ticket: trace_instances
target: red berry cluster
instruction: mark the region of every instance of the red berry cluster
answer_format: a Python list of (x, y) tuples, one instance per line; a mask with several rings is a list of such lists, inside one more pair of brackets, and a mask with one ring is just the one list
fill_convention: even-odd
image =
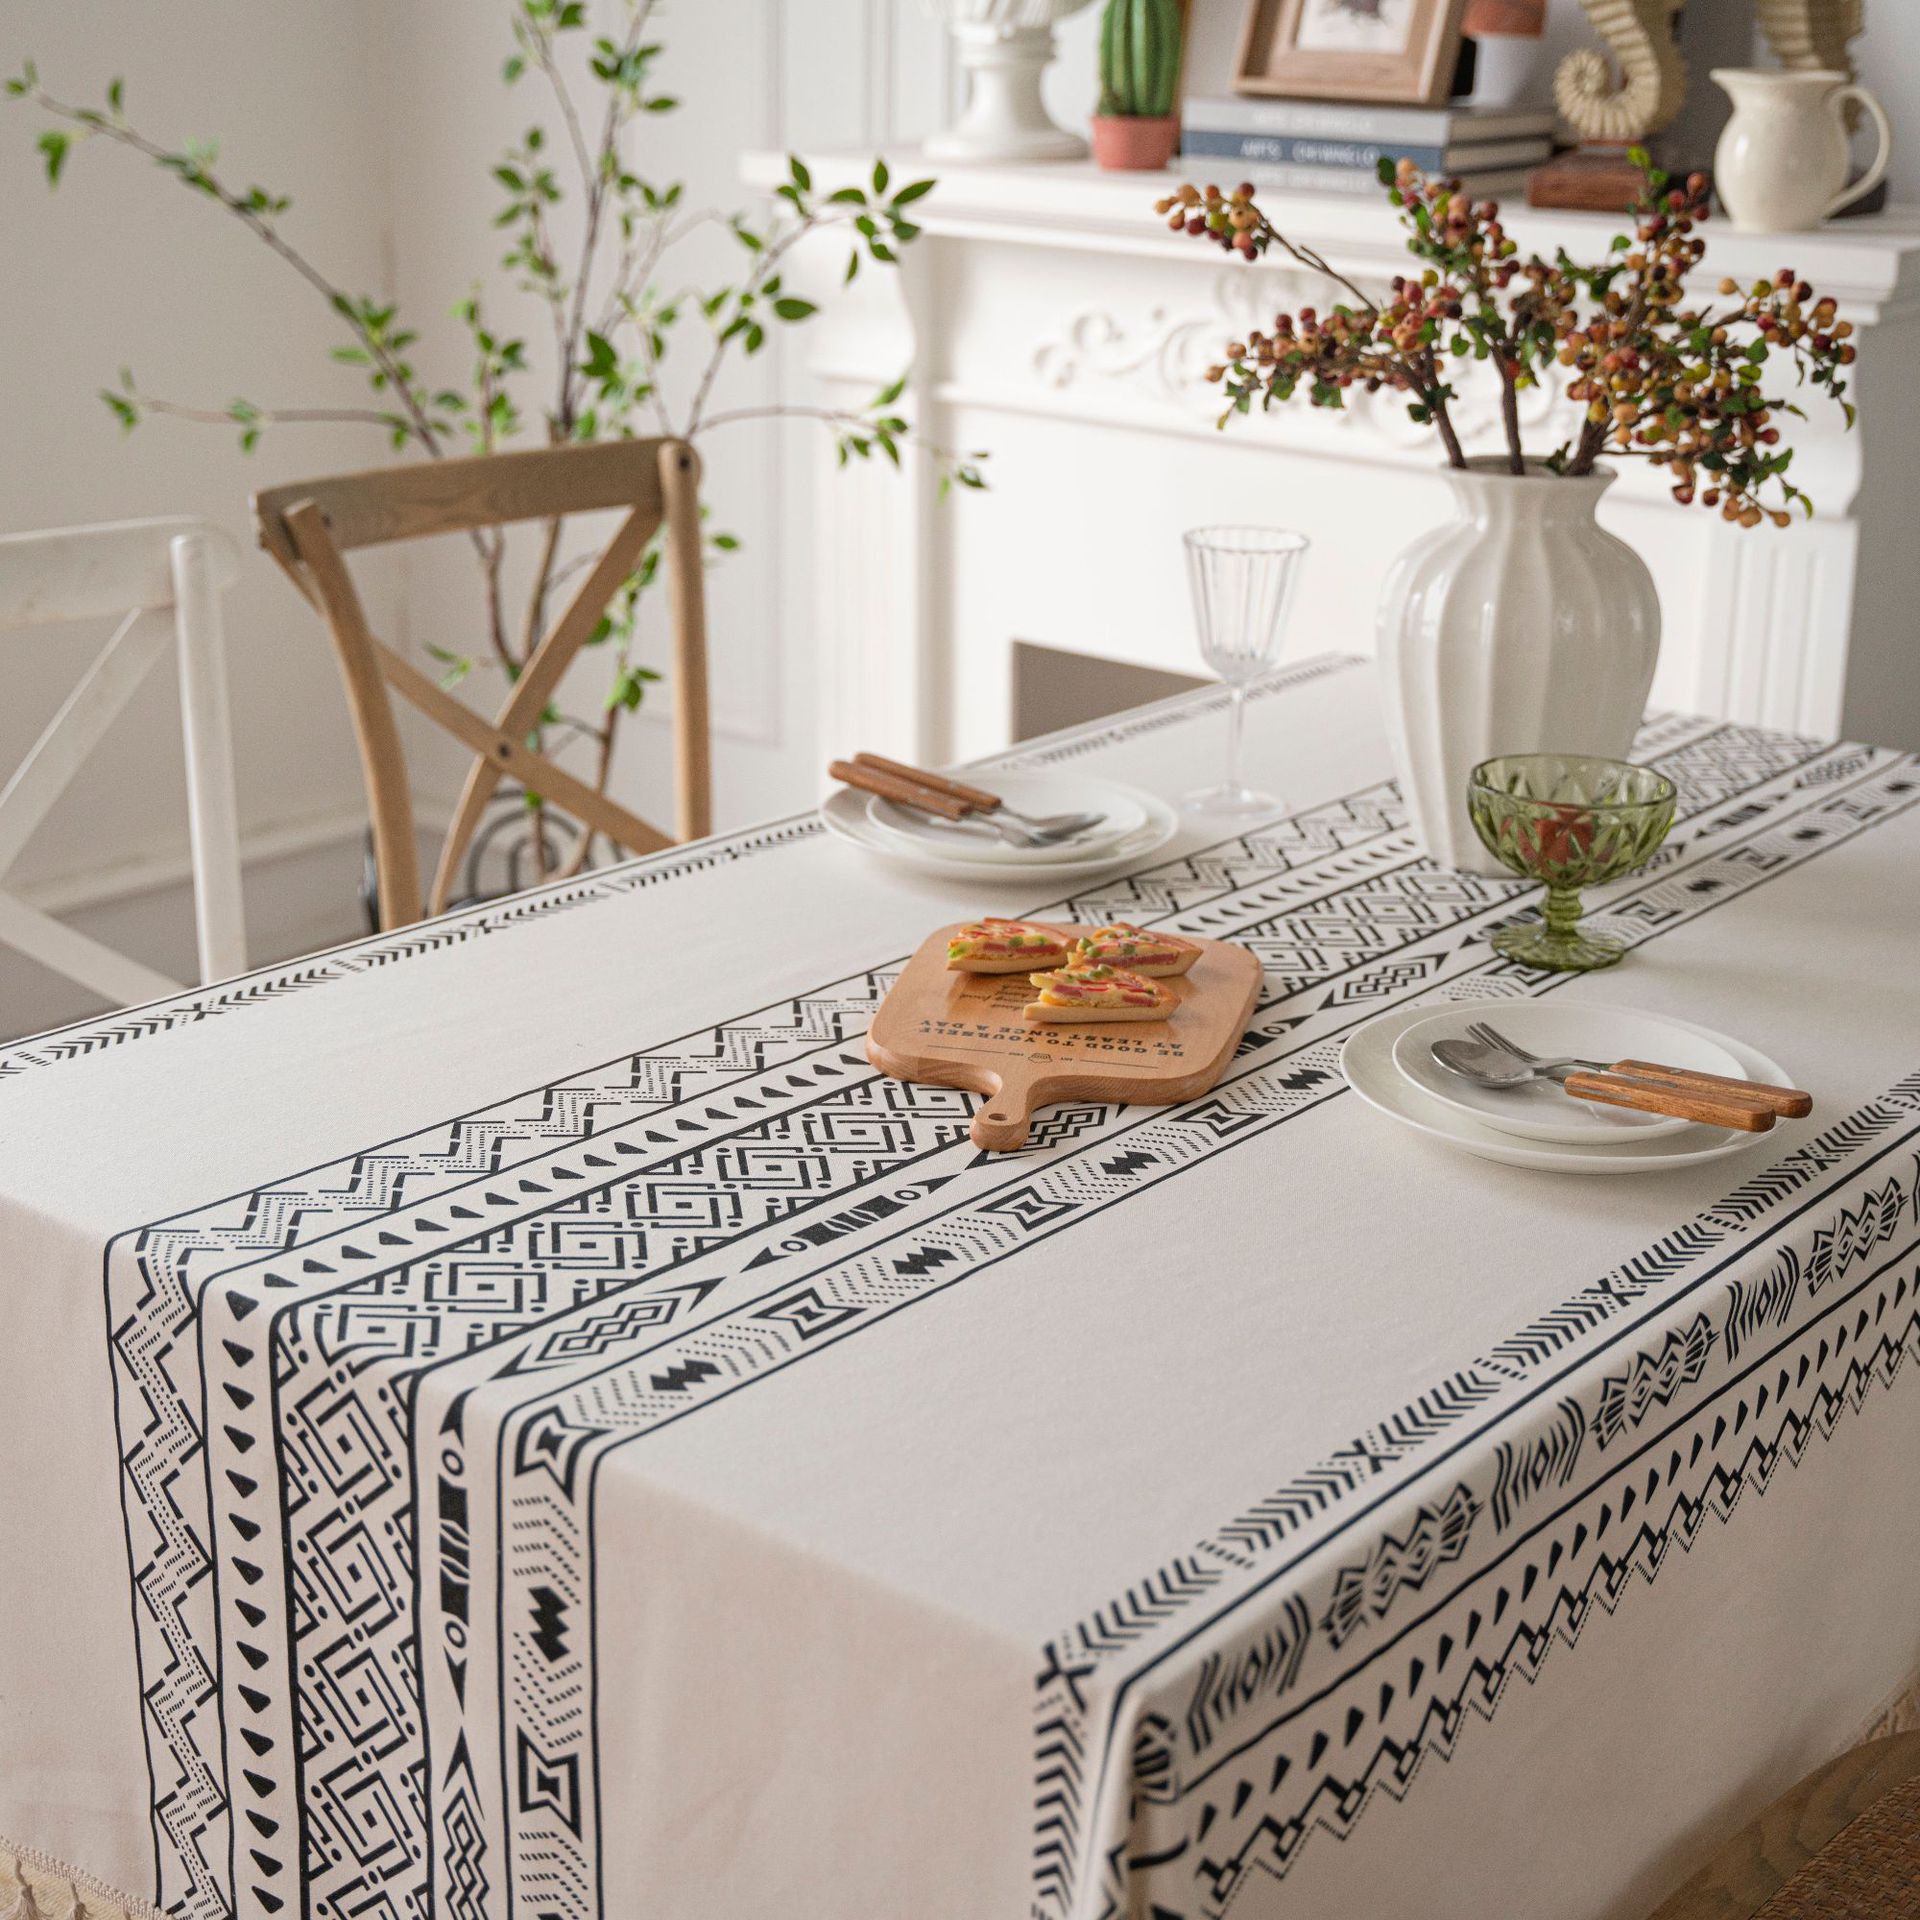
[(1845, 407), (1843, 371), (1855, 359), (1851, 325), (1789, 269), (1745, 291), (1723, 280), (1719, 294), (1735, 303), (1717, 310), (1681, 304), (1704, 256), (1705, 179), (1697, 174), (1676, 186), (1640, 156), (1649, 182), (1632, 237), (1620, 236), (1599, 265), (1521, 256), (1494, 202), (1470, 200), (1453, 180), (1425, 175), (1408, 161), (1381, 162), (1381, 180), (1401, 216), (1420, 271), (1395, 277), (1383, 297), (1372, 296), (1275, 227), (1258, 205), (1254, 187), (1185, 186), (1156, 203), (1170, 227), (1257, 261), (1273, 248), (1324, 274), (1348, 296), (1325, 312), (1306, 306), (1233, 343), (1208, 376), (1225, 390), (1231, 414), (1290, 400), (1304, 389), (1312, 405), (1340, 407), (1349, 388), (1403, 391), (1415, 420), (1435, 426), (1454, 465), (1465, 461), (1449, 412), (1454, 367), (1487, 362), (1501, 384), (1507, 458), (1513, 472), (1527, 471), (1516, 402), (1520, 391), (1551, 379), (1583, 410), (1578, 433), (1540, 462), (1556, 473), (1585, 475), (1602, 455), (1639, 457), (1671, 470), (1675, 500), (1713, 507), (1738, 525), (1786, 524), (1788, 504), (1811, 505), (1784, 476), (1791, 459), (1778, 423), (1786, 403), (1766, 393), (1770, 361), (1789, 360), (1798, 381), (1820, 386)]

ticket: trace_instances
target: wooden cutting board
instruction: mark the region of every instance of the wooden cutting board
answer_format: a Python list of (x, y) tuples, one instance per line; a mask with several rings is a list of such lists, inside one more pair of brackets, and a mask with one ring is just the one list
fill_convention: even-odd
[[(1162, 1105), (1192, 1098), (1215, 1085), (1233, 1054), (1257, 1000), (1262, 971), (1250, 951), (1225, 942), (1197, 941), (1203, 952), (1186, 975), (1161, 981), (1179, 1000), (1165, 1020), (1033, 1026), (1023, 1019), (1023, 1009), (1036, 995), (1026, 973), (978, 975), (948, 970), (945, 951), (958, 923), (928, 935), (884, 1000), (868, 1033), (867, 1056), (882, 1072), (904, 1080), (975, 1090), (992, 1096), (971, 1123), (971, 1139), (984, 1150), (1010, 1150), (1024, 1145), (1036, 1110), (1072, 1098)], [(1085, 929), (1055, 928), (1070, 935)]]

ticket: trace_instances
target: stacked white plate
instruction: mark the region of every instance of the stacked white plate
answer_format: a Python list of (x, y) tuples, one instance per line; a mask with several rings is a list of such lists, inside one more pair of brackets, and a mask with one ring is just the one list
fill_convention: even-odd
[(1070, 878), (1147, 858), (1171, 841), (1179, 823), (1174, 807), (1141, 789), (1079, 773), (997, 773), (981, 776), (1011, 809), (1030, 818), (1088, 811), (1103, 816), (1099, 825), (1071, 841), (1033, 848), (1015, 846), (984, 825), (950, 822), (841, 785), (822, 802), (821, 817), (830, 831), (869, 852), (922, 870), (975, 879), (1005, 880), (1023, 870), (1035, 878)]
[(1712, 1160), (1778, 1137), (1785, 1121), (1766, 1133), (1739, 1132), (1573, 1099), (1548, 1080), (1500, 1091), (1480, 1088), (1441, 1067), (1430, 1050), (1437, 1039), (1467, 1039), (1469, 1025), (1484, 1020), (1517, 1045), (1542, 1058), (1576, 1058), (1607, 1062), (1634, 1059), (1783, 1086), (1795, 1084), (1777, 1063), (1744, 1042), (1671, 1017), (1594, 1003), (1498, 999), (1402, 1009), (1371, 1021), (1348, 1037), (1340, 1061), (1348, 1082), (1364, 1101), (1400, 1124), (1485, 1159), (1534, 1169), (1591, 1173), (1654, 1173)]

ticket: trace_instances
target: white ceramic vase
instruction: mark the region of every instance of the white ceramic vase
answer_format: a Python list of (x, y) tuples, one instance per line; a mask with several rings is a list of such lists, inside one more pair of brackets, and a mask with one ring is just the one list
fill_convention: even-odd
[(1503, 457), (1443, 470), (1457, 498), (1456, 518), (1419, 539), (1400, 556), (1386, 582), (1379, 619), (1378, 652), (1388, 732), (1401, 789), (1424, 849), (1443, 868), (1490, 874), (1505, 872), (1482, 847), (1468, 817), (1465, 786), (1473, 765), (1498, 753), (1561, 752), (1629, 759), (1656, 665), (1660, 633), (1659, 601), (1651, 573), (1634, 549), (1596, 524), (1596, 504), (1615, 476), (1605, 470), (1577, 479), (1555, 477), (1533, 462), (1525, 476), (1509, 474)]
[[(1733, 101), (1733, 112), (1720, 137), (1715, 154), (1715, 187), (1737, 231), (1806, 231), (1874, 189), (1886, 175), (1893, 143), (1888, 115), (1874, 96), (1838, 70), (1781, 70), (1715, 69), (1711, 76)], [(1856, 101), (1876, 126), (1879, 150), (1866, 172), (1849, 187), (1850, 145), (1845, 108)]]
[(945, 164), (1012, 165), (1075, 159), (1087, 155), (1087, 141), (1057, 126), (1047, 113), (1042, 96), (1042, 78), (1055, 53), (1054, 23), (1090, 5), (1090, 0), (924, 0), (929, 12), (946, 22), (967, 81), (967, 100), (958, 121), (926, 142), (925, 158)]

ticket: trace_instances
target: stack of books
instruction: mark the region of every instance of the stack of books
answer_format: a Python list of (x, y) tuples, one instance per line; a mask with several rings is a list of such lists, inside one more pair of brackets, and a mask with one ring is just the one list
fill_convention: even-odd
[(1183, 107), (1180, 170), (1190, 178), (1305, 192), (1379, 193), (1377, 167), (1381, 157), (1410, 159), (1426, 173), (1458, 176), (1473, 198), (1523, 194), (1528, 170), (1552, 155), (1552, 110), (1390, 107), (1237, 98), (1189, 100)]

